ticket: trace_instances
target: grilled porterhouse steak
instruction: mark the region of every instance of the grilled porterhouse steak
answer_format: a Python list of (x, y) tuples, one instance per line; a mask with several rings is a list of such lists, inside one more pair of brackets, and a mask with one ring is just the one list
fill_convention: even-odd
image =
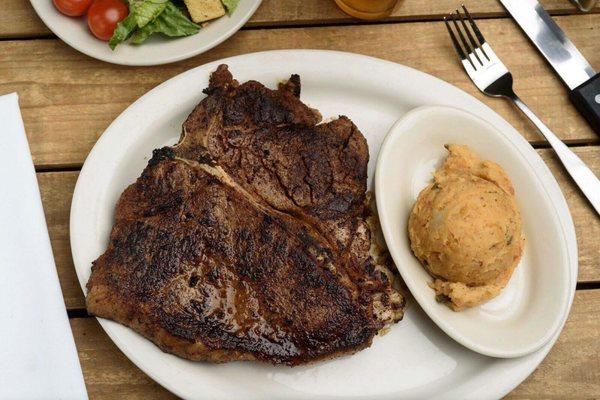
[(188, 359), (221, 362), (233, 360), (257, 360), (295, 365), (357, 351), (370, 345), (373, 338), (382, 328), (403, 318), (404, 297), (393, 287), (387, 257), (372, 257), (372, 237), (366, 195), (368, 152), (366, 139), (346, 116), (322, 125), (319, 113), (300, 102), (300, 80), (296, 75), (273, 91), (254, 81), (238, 84), (223, 64), (212, 75), (205, 97), (184, 123), (182, 137), (177, 145), (156, 150), (139, 179), (124, 191), (115, 209), (115, 221), (106, 252), (94, 262), (88, 287), (87, 306), (91, 314), (119, 321), (147, 337), (163, 350)]

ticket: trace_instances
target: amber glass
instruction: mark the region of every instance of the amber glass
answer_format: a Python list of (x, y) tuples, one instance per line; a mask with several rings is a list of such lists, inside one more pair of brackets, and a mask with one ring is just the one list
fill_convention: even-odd
[(390, 15), (399, 0), (335, 0), (338, 6), (346, 13), (357, 18), (364, 19), (377, 19), (386, 17)]

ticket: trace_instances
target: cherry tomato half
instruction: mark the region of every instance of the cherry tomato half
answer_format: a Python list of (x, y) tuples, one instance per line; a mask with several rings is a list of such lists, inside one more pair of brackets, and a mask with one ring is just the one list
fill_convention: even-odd
[(68, 16), (76, 17), (77, 16), (81, 16), (85, 14), (89, 8), (93, 0), (53, 0), (55, 7), (62, 13)]
[(118, 23), (128, 15), (128, 7), (120, 0), (94, 0), (88, 11), (88, 25), (92, 33), (99, 39), (107, 41), (111, 38)]

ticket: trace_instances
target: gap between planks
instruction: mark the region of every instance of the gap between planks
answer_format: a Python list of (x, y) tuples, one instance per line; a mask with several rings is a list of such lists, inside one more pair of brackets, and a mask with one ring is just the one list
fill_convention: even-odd
[[(77, 164), (55, 164), (49, 165), (43, 164), (34, 166), (36, 173), (65, 172), (80, 172), (83, 165), (81, 162)], [(593, 147), (598, 145), (598, 142), (591, 139), (584, 139), (578, 140), (565, 141), (569, 148)], [(548, 142), (540, 141), (529, 141), (529, 143), (535, 150), (544, 149), (552, 149)]]
[[(408, 0), (401, 0), (401, 3), (389, 17), (373, 21), (364, 21), (353, 18), (345, 14), (334, 5), (333, 1), (311, 0), (298, 4), (293, 0), (264, 0), (261, 6), (242, 29), (248, 30), (255, 29), (273, 29), (295, 27), (302, 28), (320, 26), (360, 25), (439, 21), (460, 2), (451, 0), (439, 1), (432, 5), (427, 5), (412, 3)], [(16, 22), (15, 32), (11, 33), (8, 29), (0, 30), (0, 40), (26, 40), (30, 39), (54, 37), (37, 17), (30, 5), (20, 0), (6, 11), (8, 17), (5, 21), (12, 21), (20, 17), (34, 17), (35, 21), (29, 21), (35, 26), (29, 29), (23, 28), (21, 22)], [(475, 0), (471, 0), (467, 5), (471, 8), (471, 13), (476, 19), (509, 18), (508, 14), (499, 4)], [(549, 0), (541, 2), (551, 15), (574, 15), (583, 14), (571, 3), (566, 0)], [(596, 6), (590, 13), (600, 13), (600, 6)], [(14, 14), (14, 19), (10, 18), (10, 13)]]
[[(67, 314), (70, 319), (79, 318), (94, 318), (94, 316), (88, 313), (86, 308), (76, 307), (78, 308), (72, 308), (67, 310)], [(578, 282), (577, 285), (576, 290), (582, 292), (580, 291), (599, 290), (600, 288), (600, 282)]]
[[(260, 30), (294, 29), (354, 26), (381, 25), (403, 24), (433, 22), (441, 22), (446, 15), (441, 13), (439, 15), (423, 16), (408, 16), (390, 17), (386, 19), (376, 20), (362, 20), (350, 18), (330, 19), (325, 22), (313, 21), (315, 22), (291, 21), (280, 21), (273, 23), (254, 23), (250, 22), (239, 29), (243, 31)], [(15, 36), (0, 36), (0, 42), (5, 41), (49, 40), (60, 40), (55, 34), (49, 33), (50, 34)], [(499, 13), (475, 13), (471, 16), (476, 20), (495, 19), (510, 19), (510, 15)], [(567, 10), (551, 11), (549, 14), (553, 16), (562, 16), (581, 15), (600, 14), (600, 8), (596, 8), (587, 13), (574, 13)]]

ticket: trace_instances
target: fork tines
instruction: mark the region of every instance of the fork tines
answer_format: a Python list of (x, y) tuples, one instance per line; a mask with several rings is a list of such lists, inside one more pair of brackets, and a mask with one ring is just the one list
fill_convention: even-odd
[[(482, 66), (484, 65), (480, 55), (491, 61), (483, 46), (486, 42), (484, 38), (464, 4), (463, 3), (462, 8), (466, 17), (469, 22), (470, 30), (466, 23), (462, 13), (458, 9), (447, 17), (444, 17), (444, 20), (455, 49), (462, 60), (468, 60), (473, 69), (477, 69), (476, 63)], [(452, 20), (453, 29), (448, 19)]]

